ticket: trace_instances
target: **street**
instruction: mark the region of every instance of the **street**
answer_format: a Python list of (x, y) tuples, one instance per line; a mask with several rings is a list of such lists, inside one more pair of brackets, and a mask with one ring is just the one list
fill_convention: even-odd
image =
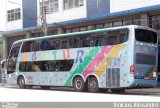
[(20, 89), (16, 86), (11, 85), (7, 85), (5, 86), (0, 86), (0, 101), (21, 102), (21, 101), (34, 102), (51, 102), (55, 101), (56, 102), (60, 102), (64, 101), (65, 102), (75, 102), (82, 101), (89, 102), (93, 101), (100, 102), (104, 101), (105, 102), (107, 101), (108, 102), (112, 101), (121, 102), (125, 101), (129, 102), (134, 101), (144, 102), (156, 101), (154, 102), (160, 101), (160, 88), (142, 89), (136, 89), (126, 90), (126, 92), (124, 93), (118, 93), (120, 94), (113, 93), (109, 91), (101, 92), (97, 93), (81, 92), (76, 92), (72, 89), (74, 88), (64, 88), (60, 87), (52, 88), (48, 90), (43, 90), (38, 87), (35, 86), (33, 89)]

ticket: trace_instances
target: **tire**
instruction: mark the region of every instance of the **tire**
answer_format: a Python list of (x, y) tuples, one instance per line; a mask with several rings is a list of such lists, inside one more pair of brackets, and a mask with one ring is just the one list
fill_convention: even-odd
[(81, 92), (85, 90), (85, 85), (84, 81), (82, 77), (76, 77), (74, 80), (74, 89), (79, 92)]
[(93, 92), (94, 93), (99, 91), (99, 87), (97, 78), (95, 77), (91, 77), (90, 79), (89, 77), (88, 86), (88, 90), (89, 92)]
[(23, 89), (26, 88), (25, 81), (24, 77), (22, 76), (18, 78), (18, 82), (19, 88)]
[(125, 93), (125, 89), (112, 89), (110, 90), (114, 93)]
[(48, 86), (40, 86), (42, 90), (43, 89), (46, 90), (51, 88)]

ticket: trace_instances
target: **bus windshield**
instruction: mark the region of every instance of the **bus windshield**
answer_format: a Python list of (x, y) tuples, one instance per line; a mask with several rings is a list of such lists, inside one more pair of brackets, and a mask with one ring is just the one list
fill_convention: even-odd
[(141, 29), (135, 29), (135, 37), (137, 41), (149, 43), (156, 44), (157, 42), (157, 34), (155, 32), (147, 30)]
[(8, 59), (8, 63), (7, 74), (13, 73), (15, 71), (16, 65), (17, 60), (20, 47), (21, 44), (17, 44), (13, 45), (13, 46)]

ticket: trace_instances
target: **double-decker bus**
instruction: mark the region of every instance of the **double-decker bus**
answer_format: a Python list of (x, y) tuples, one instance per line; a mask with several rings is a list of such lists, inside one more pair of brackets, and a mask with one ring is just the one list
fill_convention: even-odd
[(125, 89), (130, 88), (156, 87), (157, 83), (157, 78), (158, 50), (157, 33), (153, 30), (147, 27), (140, 26), (134, 25), (126, 26), (101, 29), (79, 32), (64, 34), (60, 34), (52, 36), (46, 36), (34, 38), (25, 39), (14, 42), (10, 51), (8, 59), (7, 74), (7, 82), (10, 84), (18, 84), (20, 88), (31, 87), (36, 85), (42, 88), (47, 88), (56, 86), (73, 87), (78, 91), (82, 91), (87, 90), (90, 92), (96, 92), (101, 89), (109, 89), (114, 92), (124, 91)]
[(158, 81), (160, 81), (160, 43), (158, 43)]

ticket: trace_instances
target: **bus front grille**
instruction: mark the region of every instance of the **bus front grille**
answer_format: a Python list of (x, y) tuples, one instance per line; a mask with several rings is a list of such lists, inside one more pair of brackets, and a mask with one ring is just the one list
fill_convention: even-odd
[(106, 78), (107, 76), (106, 80), (107, 79), (106, 83), (106, 87), (120, 87), (120, 68), (108, 68), (106, 72)]

